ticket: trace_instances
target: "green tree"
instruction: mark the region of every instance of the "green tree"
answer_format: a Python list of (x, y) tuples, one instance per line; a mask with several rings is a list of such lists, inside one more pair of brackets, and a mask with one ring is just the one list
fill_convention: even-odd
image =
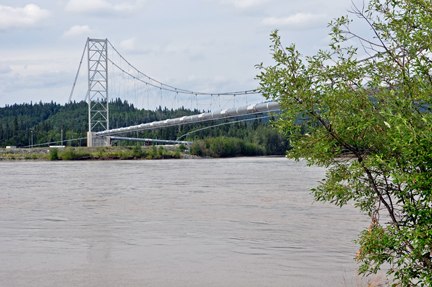
[(14, 137), (18, 137), (18, 121), (17, 116), (15, 116), (14, 121), (13, 135)]
[(50, 149), (50, 157), (49, 155), (50, 160), (57, 160), (59, 159), (58, 154), (58, 150), (57, 148), (54, 148)]
[[(288, 158), (299, 160), (306, 159), (309, 165), (316, 165), (328, 168), (326, 176), (313, 191), (316, 200), (329, 202), (342, 206), (351, 201), (363, 212), (371, 215), (371, 225), (360, 234), (358, 239), (359, 249), (356, 259), (360, 262), (359, 273), (366, 274), (375, 273), (387, 262), (390, 267), (388, 273), (393, 275), (396, 283), (406, 286), (432, 286), (432, 116), (431, 112), (432, 96), (432, 3), (428, 0), (371, 0), (366, 7), (358, 8), (354, 6), (352, 13), (365, 21), (375, 36), (368, 40), (353, 32), (350, 27), (351, 20), (346, 16), (330, 22), (332, 40), (327, 52), (321, 50), (314, 56), (303, 58), (294, 45), (284, 48), (276, 30), (272, 35), (272, 54), (276, 65), (264, 67), (262, 63), (258, 68), (263, 69), (259, 76), (261, 90), (266, 97), (278, 101), (283, 112), (275, 125), (290, 138), (292, 149), (288, 153)], [(361, 61), (357, 60), (358, 48), (349, 45), (349, 38), (357, 38), (371, 57)], [(350, 158), (340, 156), (349, 153)]]

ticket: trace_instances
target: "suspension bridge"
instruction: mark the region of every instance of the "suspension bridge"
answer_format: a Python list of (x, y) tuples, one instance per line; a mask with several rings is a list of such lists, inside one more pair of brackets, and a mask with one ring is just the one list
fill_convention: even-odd
[[(176, 140), (142, 139), (120, 136), (136, 132), (216, 120), (227, 119), (241, 116), (261, 114), (279, 110), (279, 104), (274, 102), (249, 103), (249, 96), (259, 96), (257, 89), (229, 92), (200, 92), (179, 88), (165, 84), (151, 77), (137, 69), (118, 52), (108, 39), (94, 39), (88, 38), (83, 51), (78, 69), (69, 98), (69, 103), (72, 99), (82, 65), (87, 53), (87, 89), (85, 98), (88, 104), (88, 122), (87, 147), (102, 146), (110, 146), (113, 140), (131, 140), (172, 144), (183, 143), (188, 145), (192, 142)], [(192, 104), (196, 102), (196, 107), (206, 107), (207, 111), (200, 114), (133, 125), (126, 127), (110, 129), (109, 102), (110, 96), (130, 93), (131, 87), (136, 98), (147, 99), (148, 108), (150, 108), (150, 100), (165, 98), (165, 104), (172, 106), (184, 106), (186, 102)], [(127, 86), (128, 92), (123, 86)], [(108, 55), (111, 50), (111, 57)]]

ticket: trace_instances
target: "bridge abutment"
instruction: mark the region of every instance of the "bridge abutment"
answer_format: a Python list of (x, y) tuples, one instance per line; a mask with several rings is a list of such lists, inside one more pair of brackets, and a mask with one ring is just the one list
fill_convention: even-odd
[(111, 137), (109, 136), (97, 136), (95, 132), (87, 132), (87, 147), (100, 147), (111, 146)]

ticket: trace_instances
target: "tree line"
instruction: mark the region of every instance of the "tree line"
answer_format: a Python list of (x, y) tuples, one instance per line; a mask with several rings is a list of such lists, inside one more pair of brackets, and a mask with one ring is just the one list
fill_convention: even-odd
[[(32, 144), (36, 146), (41, 144), (50, 143), (61, 145), (86, 146), (86, 134), (88, 130), (88, 107), (86, 101), (68, 103), (63, 105), (54, 102), (46, 103), (28, 103), (8, 105), (0, 109), (0, 147), (11, 146), (27, 147)], [(239, 139), (247, 143), (253, 143), (258, 149), (260, 154), (283, 154), (290, 147), (285, 136), (271, 127), (268, 119), (262, 119), (255, 116), (244, 117), (231, 119), (237, 123), (230, 124), (228, 120), (210, 121), (191, 125), (177, 126), (154, 130), (125, 134), (120, 136), (157, 139), (174, 140), (178, 139), (195, 141), (210, 138), (232, 138)], [(171, 109), (159, 107), (154, 110), (149, 110), (136, 108), (133, 104), (117, 98), (110, 102), (110, 128), (117, 128), (173, 118), (198, 114), (204, 112), (196, 109), (191, 110), (183, 107), (176, 109)], [(136, 145), (136, 142), (119, 141), (116, 145)]]

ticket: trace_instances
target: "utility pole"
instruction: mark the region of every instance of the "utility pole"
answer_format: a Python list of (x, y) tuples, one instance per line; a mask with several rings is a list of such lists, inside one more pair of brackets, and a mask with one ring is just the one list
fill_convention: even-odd
[(33, 130), (34, 130), (32, 127), (31, 132), (31, 148), (33, 148)]

